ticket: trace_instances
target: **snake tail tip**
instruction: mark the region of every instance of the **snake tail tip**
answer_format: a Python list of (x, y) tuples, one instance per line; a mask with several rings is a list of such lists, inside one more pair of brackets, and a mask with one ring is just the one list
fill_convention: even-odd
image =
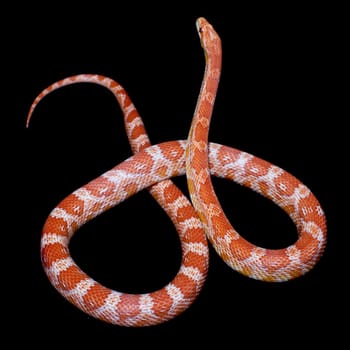
[(27, 117), (25, 126), (27, 127), (25, 128), (29, 128), (30, 121), (31, 119), (31, 112)]

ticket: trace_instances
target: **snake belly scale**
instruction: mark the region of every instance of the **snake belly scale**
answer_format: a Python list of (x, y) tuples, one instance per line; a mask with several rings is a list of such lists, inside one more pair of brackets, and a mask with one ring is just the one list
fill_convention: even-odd
[[(54, 83), (40, 93), (33, 102), (27, 118), (27, 126), (38, 103), (49, 93), (67, 85), (84, 82), (97, 84), (106, 87), (116, 98), (123, 113), (126, 132), (133, 152), (132, 156), (63, 199), (50, 213), (44, 225), (41, 238), (41, 257), (44, 270), (52, 284), (62, 296), (86, 313), (96, 318), (116, 325), (137, 327), (155, 325), (172, 319), (188, 308), (199, 294), (207, 276), (209, 258), (208, 241), (224, 261), (235, 270), (253, 279), (274, 282), (287, 281), (303, 275), (313, 268), (322, 255), (326, 244), (326, 219), (320, 204), (311, 191), (290, 173), (262, 159), (240, 150), (208, 141), (208, 132), (221, 72), (221, 40), (211, 24), (204, 18), (197, 18), (196, 26), (205, 55), (205, 70), (200, 91), (187, 140), (168, 141), (152, 146), (143, 122), (134, 105), (123, 87), (111, 78), (95, 74), (81, 74), (69, 77)], [(157, 291), (141, 294), (128, 294), (109, 289), (87, 275), (74, 261), (69, 252), (69, 242), (74, 233), (83, 225), (105, 211), (117, 205), (139, 191), (148, 190), (166, 212), (176, 227), (181, 242), (182, 256), (181, 265), (177, 274), (167, 285)], [(259, 247), (247, 241), (233, 228), (220, 205), (211, 181), (211, 176), (226, 178), (251, 189), (270, 199), (287, 213), (296, 225), (298, 236), (297, 241), (284, 249), (268, 249)], [(170, 177), (186, 175), (191, 202), (174, 184)]]

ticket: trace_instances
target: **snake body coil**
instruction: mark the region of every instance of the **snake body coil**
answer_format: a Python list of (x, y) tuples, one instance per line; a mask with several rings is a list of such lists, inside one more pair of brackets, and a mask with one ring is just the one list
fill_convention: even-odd
[[(115, 167), (75, 191), (58, 204), (49, 215), (43, 229), (41, 241), (41, 256), (44, 269), (53, 286), (69, 301), (88, 314), (103, 321), (123, 326), (146, 326), (158, 324), (174, 318), (190, 306), (200, 291), (206, 278), (208, 267), (208, 239), (225, 262), (234, 269), (249, 277), (265, 281), (286, 281), (302, 275), (314, 267), (324, 251), (326, 240), (326, 220), (321, 206), (310, 190), (296, 178), (282, 169), (248, 153), (230, 147), (208, 142), (208, 131), (221, 71), (221, 41), (214, 29), (204, 18), (199, 18), (196, 24), (206, 59), (205, 71), (189, 134), (187, 140), (170, 141), (152, 146), (150, 142), (139, 114), (123, 87), (112, 79), (100, 75), (84, 74), (69, 77), (53, 84), (40, 93), (31, 106), (27, 121), (27, 126), (37, 104), (49, 93), (61, 87), (80, 82), (87, 82), (102, 85), (111, 91), (118, 101), (123, 112), (126, 130), (134, 155)], [(175, 225), (181, 241), (182, 257), (180, 269), (174, 279), (161, 289), (152, 293), (138, 294), (121, 293), (105, 287), (90, 277), (76, 265), (69, 252), (69, 242), (73, 234), (85, 223), (143, 189), (147, 189), (165, 210)], [(294, 244), (282, 249), (267, 249), (256, 246), (244, 239), (231, 225), (225, 215), (215, 194), (211, 181), (211, 176), (225, 177), (250, 188), (271, 200), (283, 209), (291, 218), (297, 227), (298, 239)], [(169, 179), (180, 175), (186, 175), (192, 204)]]

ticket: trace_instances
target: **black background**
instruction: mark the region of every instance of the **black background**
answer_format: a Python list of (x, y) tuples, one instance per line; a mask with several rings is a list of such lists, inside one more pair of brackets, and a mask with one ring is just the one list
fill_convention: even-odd
[[(342, 78), (342, 9), (315, 7), (225, 7), (218, 4), (201, 5), (193, 10), (175, 3), (140, 8), (136, 5), (84, 6), (77, 9), (72, 6), (21, 8), (21, 14), (9, 9), (10, 23), (4, 32), (4, 75), (8, 80), (4, 102), (11, 112), (3, 116), (4, 140), (8, 134), (7, 122), (13, 133), (4, 146), (4, 159), (10, 163), (5, 174), (5, 192), (10, 191), (10, 213), (4, 216), (10, 241), (2, 248), (10, 253), (5, 270), (10, 273), (6, 290), (14, 299), (8, 326), (18, 330), (19, 340), (24, 339), (30, 344), (42, 344), (44, 333), (58, 345), (105, 343), (151, 346), (185, 341), (200, 344), (202, 340), (225, 344), (298, 344), (303, 339), (315, 344), (320, 339), (340, 339), (343, 334), (340, 319), (348, 306), (348, 300), (343, 297), (345, 232), (340, 225), (343, 170), (338, 164), (344, 164), (345, 120), (341, 106), (345, 93), (340, 89)], [(140, 113), (153, 143), (186, 138), (198, 95), (204, 68), (204, 58), (195, 27), (195, 19), (200, 16), (206, 17), (220, 35), (223, 46), (223, 69), (210, 132), (210, 140), (235, 147), (263, 158), (294, 174), (313, 191), (327, 214), (328, 242), (324, 255), (314, 269), (302, 277), (289, 282), (273, 284), (251, 280), (230, 269), (211, 248), (208, 278), (197, 300), (179, 317), (158, 326), (142, 328), (128, 328), (110, 325), (91, 318), (71, 305), (54, 290), (41, 267), (39, 250), (41, 229), (49, 213), (65, 196), (131, 155), (119, 106), (108, 90), (91, 84), (79, 84), (61, 89), (45, 98), (36, 109), (29, 129), (25, 128), (26, 115), (33, 100), (41, 90), (57, 80), (79, 73), (97, 73), (111, 77), (124, 86)], [(107, 286), (121, 291), (140, 293), (160, 288), (174, 277), (179, 266), (181, 255), (176, 232), (169, 219), (145, 190), (78, 230), (71, 242), (71, 255), (87, 273)], [(223, 180), (213, 179), (217, 194), (228, 217), (240, 233), (255, 244), (271, 248), (281, 247), (294, 242), (296, 231), (288, 217), (276, 206), (249, 190)], [(175, 182), (187, 193), (185, 178), (176, 178)]]

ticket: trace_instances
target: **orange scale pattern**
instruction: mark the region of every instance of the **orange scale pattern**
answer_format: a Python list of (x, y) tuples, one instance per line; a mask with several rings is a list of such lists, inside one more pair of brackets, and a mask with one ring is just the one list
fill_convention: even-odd
[[(41, 250), (42, 263), (49, 280), (61, 295), (84, 312), (103, 321), (122, 326), (140, 327), (154, 325), (170, 320), (186, 310), (200, 293), (207, 276), (209, 260), (208, 240), (224, 261), (235, 270), (251, 278), (271, 282), (287, 281), (300, 276), (311, 270), (321, 257), (326, 245), (326, 219), (319, 202), (307, 187), (289, 173), (257, 157), (233, 148), (208, 142), (209, 127), (221, 72), (221, 40), (212, 26), (203, 18), (199, 18), (196, 24), (206, 59), (204, 76), (187, 140), (170, 141), (151, 146), (141, 118), (123, 87), (111, 78), (92, 74), (82, 74), (66, 78), (51, 85), (38, 94), (30, 108), (27, 120), (28, 125), (36, 105), (48, 94), (62, 87), (81, 82), (93, 83), (103, 86), (112, 92), (119, 103), (124, 116), (125, 129), (134, 155), (123, 162), (77, 190), (66, 198), (49, 214), (42, 231)], [(111, 290), (91, 278), (78, 267), (70, 256), (69, 241), (73, 234), (88, 221), (143, 189), (147, 189), (165, 210), (177, 229), (182, 249), (182, 261), (178, 272), (169, 283), (157, 291), (141, 294), (129, 294)], [(211, 181), (211, 175), (228, 178), (265, 196), (284, 209), (296, 224), (298, 235), (297, 241), (284, 249), (267, 249), (256, 246), (243, 238), (231, 225), (219, 203)], [(191, 202), (168, 178), (186, 174)]]

